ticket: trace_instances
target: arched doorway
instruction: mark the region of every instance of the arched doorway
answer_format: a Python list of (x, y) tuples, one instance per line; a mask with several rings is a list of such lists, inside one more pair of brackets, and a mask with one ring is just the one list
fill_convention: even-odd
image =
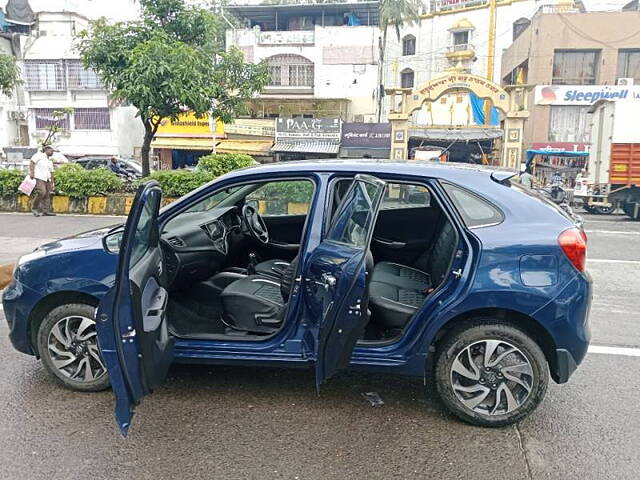
[[(523, 120), (527, 117), (524, 103), (520, 106), (514, 104), (514, 99), (523, 102), (526, 96), (519, 92), (515, 97), (497, 84), (479, 76), (455, 72), (437, 78), (415, 89), (405, 88), (386, 90), (391, 102), (389, 116), (392, 127), (392, 159), (404, 160), (409, 158), (409, 142), (411, 134), (409, 120), (414, 112), (423, 108), (425, 104), (431, 104), (447, 94), (458, 92), (472, 93), (475, 99), (480, 99), (480, 111), (484, 110), (484, 116), (477, 112), (482, 119), (491, 111), (482, 106), (483, 101), (497, 110), (499, 117), (499, 126), (491, 126), (487, 118), (482, 124), (464, 127), (464, 134), (473, 138), (474, 130), (479, 138), (486, 137), (496, 138), (502, 147), (495, 162), (517, 169), (520, 159)], [(459, 134), (462, 139), (463, 128), (449, 124), (442, 129), (452, 138)], [(425, 129), (429, 134), (438, 129), (435, 124)], [(505, 130), (508, 134), (504, 135)]]

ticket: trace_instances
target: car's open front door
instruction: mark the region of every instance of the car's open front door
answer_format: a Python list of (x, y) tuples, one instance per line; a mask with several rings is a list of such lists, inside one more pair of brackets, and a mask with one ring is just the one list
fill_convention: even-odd
[(385, 184), (382, 180), (366, 175), (357, 175), (337, 208), (324, 240), (312, 253), (308, 265), (305, 279), (310, 330), (307, 338), (310, 349), (315, 353), (317, 387), (349, 363), (353, 348), (363, 333), (368, 322), (366, 282), (367, 274), (367, 259), (371, 240), (379, 208), (384, 194)]
[(123, 436), (127, 433), (135, 407), (145, 395), (163, 380), (173, 359), (173, 338), (169, 335), (165, 313), (168, 298), (166, 280), (159, 241), (158, 214), (162, 192), (157, 182), (148, 182), (140, 187), (133, 202), (120, 245), (119, 259), (114, 286), (101, 301), (97, 313), (97, 336), (116, 400), (115, 416)]

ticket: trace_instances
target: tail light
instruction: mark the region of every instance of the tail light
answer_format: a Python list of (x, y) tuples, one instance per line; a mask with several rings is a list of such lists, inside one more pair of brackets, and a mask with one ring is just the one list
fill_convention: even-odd
[(587, 248), (586, 237), (582, 230), (574, 227), (566, 230), (561, 233), (558, 238), (559, 245), (568, 259), (574, 266), (577, 270), (581, 272), (585, 271), (586, 265), (586, 252)]

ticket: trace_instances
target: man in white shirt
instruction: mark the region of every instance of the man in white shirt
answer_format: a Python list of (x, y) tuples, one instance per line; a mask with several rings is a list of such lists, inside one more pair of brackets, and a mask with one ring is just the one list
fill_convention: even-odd
[(51, 199), (54, 189), (53, 172), (54, 168), (51, 156), (52, 157), (54, 150), (51, 145), (44, 146), (42, 151), (37, 153), (31, 158), (29, 174), (31, 178), (36, 180), (36, 185), (33, 191), (32, 210), (34, 216), (56, 216), (51, 210)]

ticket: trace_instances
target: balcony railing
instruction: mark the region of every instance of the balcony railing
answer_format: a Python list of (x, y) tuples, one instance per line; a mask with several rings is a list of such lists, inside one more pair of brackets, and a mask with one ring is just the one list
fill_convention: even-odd
[(489, 5), (489, 0), (432, 0), (430, 3), (430, 11), (435, 12), (453, 10), (461, 9), (474, 6), (485, 5)]
[(475, 48), (473, 44), (469, 43), (462, 43), (464, 44), (459, 44), (451, 45), (446, 48), (449, 53), (453, 52), (470, 51), (475, 51)]
[(258, 45), (313, 45), (315, 41), (315, 32), (312, 30), (297, 30), (295, 31), (262, 31), (258, 33)]

